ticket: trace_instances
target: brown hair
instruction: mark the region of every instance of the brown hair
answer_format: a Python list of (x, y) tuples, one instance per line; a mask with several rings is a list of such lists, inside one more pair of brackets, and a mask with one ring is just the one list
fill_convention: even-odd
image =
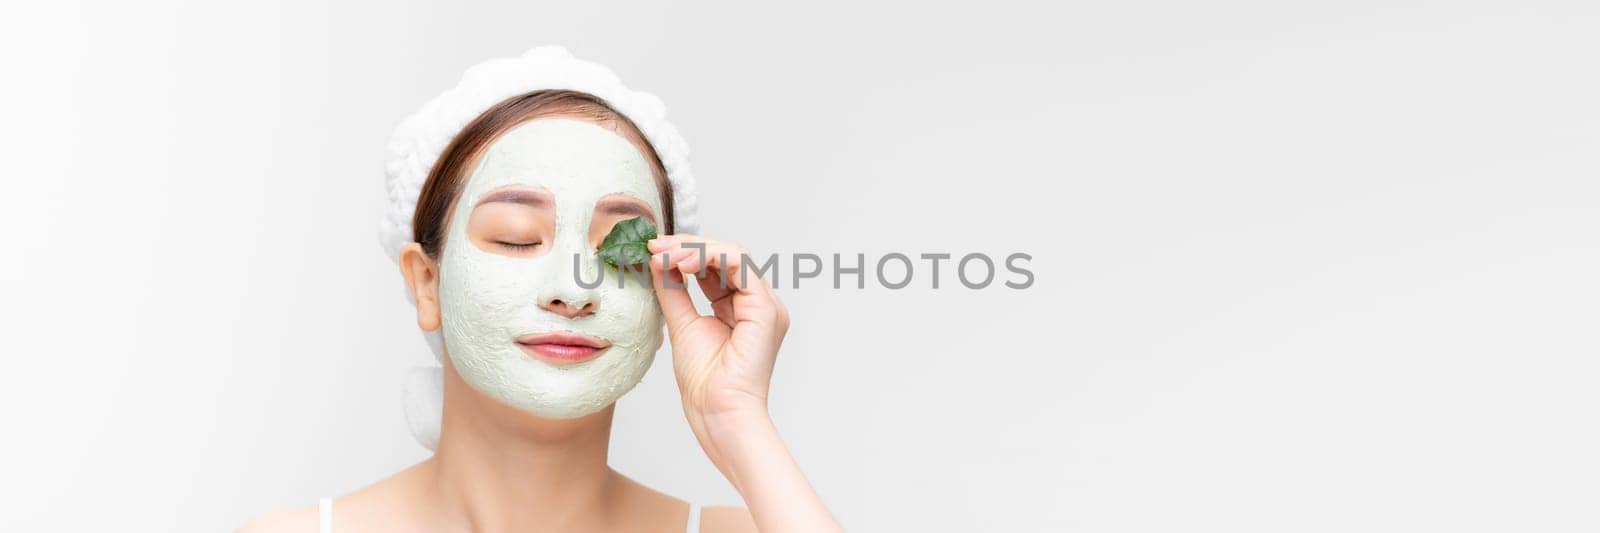
[(446, 147), (431, 169), (421, 192), (413, 218), (413, 240), (419, 244), (428, 256), (437, 258), (442, 248), (447, 218), (467, 178), (467, 172), (480, 153), (499, 136), (521, 124), (537, 118), (553, 116), (575, 116), (610, 126), (639, 147), (651, 164), (661, 198), (663, 209), (665, 234), (673, 234), (673, 207), (671, 186), (660, 158), (633, 122), (596, 96), (572, 90), (541, 90), (514, 97), (499, 103), (482, 113), (461, 130)]

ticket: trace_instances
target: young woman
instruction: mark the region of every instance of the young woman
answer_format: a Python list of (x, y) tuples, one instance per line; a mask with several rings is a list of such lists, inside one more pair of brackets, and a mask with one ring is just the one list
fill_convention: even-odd
[[(828, 531), (840, 529), (788, 453), (768, 414), (766, 400), (771, 372), (790, 317), (761, 277), (741, 271), (738, 245), (680, 232), (693, 224), (693, 198), (684, 149), (654, 96), (628, 91), (603, 67), (574, 59), (558, 48), (540, 48), (514, 59), (492, 61), (468, 71), (462, 82), (403, 124), (391, 148), (390, 187), (399, 215), (392, 222), (408, 231), (391, 246), (416, 307), (417, 323), (442, 355), (442, 414), (433, 415), (438, 422), (434, 456), (370, 486), (313, 507), (264, 516), (242, 528), (249, 532), (688, 531)], [(737, 490), (747, 506), (701, 508), (645, 487), (608, 467), (607, 454), (615, 400), (638, 382), (661, 344), (665, 328), (685, 418), (708, 457)], [(648, 277), (605, 263), (595, 253), (616, 224), (636, 217), (651, 221), (664, 235), (648, 242)], [(697, 284), (715, 313), (699, 315), (686, 288)], [(421, 438), (431, 444), (435, 434), (423, 427)]]

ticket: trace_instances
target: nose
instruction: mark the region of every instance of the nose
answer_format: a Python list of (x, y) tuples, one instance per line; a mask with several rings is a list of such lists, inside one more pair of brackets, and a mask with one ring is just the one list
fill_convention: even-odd
[(598, 311), (599, 299), (598, 285), (590, 286), (584, 280), (599, 279), (600, 261), (591, 248), (586, 250), (587, 236), (580, 234), (564, 234), (557, 237), (556, 245), (545, 261), (560, 261), (541, 269), (537, 275), (542, 289), (538, 297), (541, 309), (569, 319), (574, 319), (595, 315)]
[(593, 315), (597, 309), (597, 304), (589, 299), (580, 297), (575, 299), (571, 297), (564, 299), (560, 297), (553, 297), (541, 302), (540, 307), (545, 310), (570, 319), (578, 318)]

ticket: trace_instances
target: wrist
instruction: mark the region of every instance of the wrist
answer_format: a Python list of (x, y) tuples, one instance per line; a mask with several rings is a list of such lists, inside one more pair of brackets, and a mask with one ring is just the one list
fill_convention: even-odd
[(793, 458), (766, 409), (757, 409), (725, 411), (703, 417), (704, 437), (711, 441), (718, 452), (712, 460), (743, 499), (761, 530), (834, 531), (838, 528)]
[(772, 419), (764, 409), (724, 411), (713, 414), (707, 414), (701, 417), (702, 438), (710, 444), (710, 449), (716, 452), (710, 457), (712, 461), (734, 485), (736, 490), (743, 492), (742, 481), (750, 479), (750, 475), (759, 475), (767, 458), (775, 451), (786, 451)]
[(719, 409), (713, 412), (703, 413), (700, 417), (707, 432), (714, 437), (733, 437), (750, 432), (771, 430), (774, 425), (765, 404), (751, 404)]

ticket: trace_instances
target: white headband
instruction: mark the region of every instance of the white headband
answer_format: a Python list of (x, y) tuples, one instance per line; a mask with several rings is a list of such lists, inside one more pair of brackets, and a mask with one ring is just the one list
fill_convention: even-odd
[[(664, 104), (653, 94), (628, 89), (612, 71), (603, 65), (575, 58), (562, 46), (544, 46), (531, 49), (519, 57), (492, 59), (470, 67), (456, 86), (425, 103), (418, 111), (402, 121), (389, 142), (385, 170), (390, 207), (380, 224), (380, 241), (387, 255), (398, 263), (401, 248), (413, 241), (413, 216), (422, 188), (431, 170), (446, 147), (465, 126), (493, 106), (511, 98), (538, 90), (572, 90), (594, 95), (634, 123), (662, 161), (672, 192), (674, 232), (695, 233), (698, 228), (694, 179), (688, 161), (688, 145), (667, 120)], [(412, 369), (405, 382), (403, 395), (408, 423), (418, 442), (431, 449), (437, 445), (442, 405), (442, 368), (437, 366)], [(423, 332), (437, 359), (443, 361), (442, 341), (438, 332)]]

